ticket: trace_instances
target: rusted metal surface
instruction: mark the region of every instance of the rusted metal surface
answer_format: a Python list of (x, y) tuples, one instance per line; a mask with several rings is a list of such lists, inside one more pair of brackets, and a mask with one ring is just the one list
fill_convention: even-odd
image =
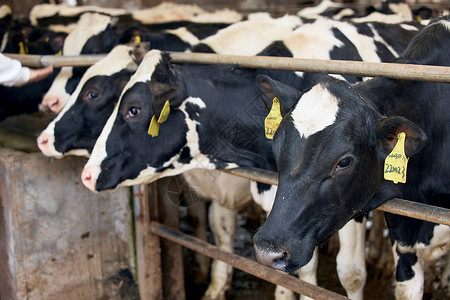
[[(377, 208), (378, 209), (387, 212), (405, 216), (450, 226), (450, 209), (443, 208), (415, 202), (407, 200), (394, 198)], [(237, 169), (221, 170), (223, 171), (238, 176), (268, 184), (274, 185), (278, 185), (278, 180), (276, 172), (253, 168), (235, 168)]]
[(441, 224), (450, 226), (450, 209), (447, 209), (439, 207), (424, 204), (402, 199), (394, 198), (377, 208), (377, 209), (382, 211), (396, 214), (410, 217), (420, 219), (427, 221)]
[(346, 297), (338, 294), (308, 283), (299, 279), (284, 273), (262, 265), (254, 261), (247, 259), (235, 254), (227, 252), (213, 245), (207, 243), (199, 239), (169, 228), (157, 222), (151, 222), (150, 228), (151, 232), (176, 243), (210, 257), (216, 259), (226, 262), (236, 268), (275, 284), (283, 286), (293, 291), (315, 299), (349, 299)]
[[(333, 74), (343, 74), (359, 76), (386, 76), (391, 78), (428, 81), (450, 83), (450, 67), (406, 64), (382, 63), (376, 63), (355, 61), (335, 60), (308, 59), (281, 57), (255, 56), (245, 56), (199, 53), (170, 52), (171, 57), (173, 62), (180, 63), (218, 64), (232, 64), (250, 68), (259, 68), (309, 72), (327, 72)], [(56, 67), (69, 66), (88, 66), (93, 64), (105, 56), (103, 55), (61, 56), (37, 55), (30, 55), (10, 54), (4, 53), (8, 56), (20, 60), (25, 66), (36, 67), (51, 65)]]
[[(185, 300), (184, 272), (182, 248), (181, 246), (168, 240), (164, 239), (161, 242), (161, 261), (163, 268), (162, 276), (163, 298), (167, 299)], [(167, 177), (161, 179), (156, 182), (157, 190), (157, 195), (149, 199), (151, 207), (154, 207), (153, 202), (157, 201), (158, 213), (158, 219), (152, 218), (151, 220), (163, 223), (166, 226), (174, 230), (179, 230), (179, 206), (174, 203), (171, 192), (169, 196), (169, 191), (177, 190), (176, 181), (171, 177)]]
[(135, 212), (136, 240), (136, 250), (138, 269), (137, 271), (138, 275), (140, 300), (163, 300), (161, 257), (161, 249), (159, 236), (149, 233), (150, 221), (150, 213), (154, 217), (158, 215), (158, 210), (156, 206), (150, 208), (149, 205), (155, 202), (149, 202), (149, 194), (156, 194), (156, 185), (142, 185), (133, 187), (134, 207)]

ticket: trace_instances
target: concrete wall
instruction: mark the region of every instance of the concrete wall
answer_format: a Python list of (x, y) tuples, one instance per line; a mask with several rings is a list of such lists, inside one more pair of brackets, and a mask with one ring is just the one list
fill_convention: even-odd
[(60, 160), (45, 157), (40, 153), (27, 153), (0, 147), (0, 299), (137, 299), (137, 287), (133, 281), (134, 259), (128, 189), (120, 189), (114, 192), (94, 194), (81, 184), (80, 175), (86, 160), (78, 157), (70, 157)]

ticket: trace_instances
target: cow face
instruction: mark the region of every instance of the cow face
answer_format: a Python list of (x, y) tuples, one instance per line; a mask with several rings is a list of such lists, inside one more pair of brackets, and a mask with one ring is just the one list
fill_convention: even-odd
[[(114, 46), (118, 44), (118, 38), (111, 27), (112, 17), (95, 13), (87, 13), (82, 15), (76, 27), (65, 39), (63, 50), (63, 55), (95, 54), (104, 53), (108, 53)], [(59, 113), (67, 102), (77, 86), (87, 68), (83, 67), (63, 67), (50, 88), (44, 97), (41, 106), (41, 110), (48, 110)]]
[[(82, 174), (83, 183), (90, 189), (99, 191), (116, 187), (119, 183), (127, 185), (153, 181), (162, 176), (167, 176), (180, 173), (192, 167), (194, 154), (198, 158), (198, 139), (195, 121), (188, 118), (187, 106), (194, 110), (202, 109), (203, 102), (198, 99), (184, 98), (184, 91), (183, 84), (168, 64), (168, 57), (157, 50), (153, 50), (147, 54), (137, 71), (132, 77), (125, 88), (118, 105), (107, 122), (95, 146), (92, 154)], [(160, 124), (158, 136), (150, 136), (148, 132), (152, 117), (158, 119), (166, 101), (170, 103), (170, 113), (166, 121)]]
[[(254, 238), (257, 258), (262, 263), (284, 271), (294, 271), (308, 262), (312, 256), (314, 248), (327, 239), (355, 216), (380, 204), (369, 202), (379, 198), (385, 200), (398, 195), (394, 183), (385, 188), (382, 177), (384, 159), (395, 145), (397, 133), (401, 131), (407, 131), (406, 151), (407, 157), (421, 149), (424, 139), (424, 133), (420, 128), (405, 119), (398, 117), (384, 118), (374, 109), (372, 104), (363, 100), (356, 90), (346, 82), (337, 79), (327, 78), (303, 93), (298, 101), (284, 117), (274, 137), (273, 149), (279, 173), (279, 184), (273, 208), (266, 222)], [(272, 81), (275, 90), (278, 84)], [(268, 86), (267, 81), (264, 90)]]
[(114, 48), (106, 57), (90, 67), (83, 77), (65, 108), (54, 121), (50, 123), (37, 139), (38, 146), (45, 155), (58, 157), (67, 154), (89, 156), (95, 143), (120, 96), (122, 90), (136, 69), (140, 60), (148, 49), (146, 45), (137, 44), (133, 47), (120, 45)]

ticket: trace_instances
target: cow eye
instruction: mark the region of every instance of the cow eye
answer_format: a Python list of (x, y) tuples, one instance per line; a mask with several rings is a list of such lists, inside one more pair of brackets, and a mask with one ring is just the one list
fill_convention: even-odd
[(343, 158), (342, 158), (336, 166), (335, 169), (335, 171), (339, 171), (344, 169), (350, 166), (352, 163), (354, 159), (352, 156), (347, 156)]
[(136, 107), (130, 107), (128, 111), (127, 117), (133, 117), (137, 115), (138, 113), (139, 115), (140, 109)]
[(87, 91), (85, 94), (85, 100), (93, 100), (97, 98), (98, 97), (98, 93), (94, 91)]

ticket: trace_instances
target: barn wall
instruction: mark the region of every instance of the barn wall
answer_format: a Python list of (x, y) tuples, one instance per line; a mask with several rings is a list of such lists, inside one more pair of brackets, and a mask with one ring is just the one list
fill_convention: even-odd
[(128, 189), (120, 189), (112, 193), (94, 194), (81, 185), (80, 174), (86, 160), (78, 157), (70, 157), (60, 160), (44, 157), (40, 152), (28, 153), (0, 147), (0, 299), (121, 299), (120, 294), (137, 294), (137, 287), (133, 283), (134, 261)]

